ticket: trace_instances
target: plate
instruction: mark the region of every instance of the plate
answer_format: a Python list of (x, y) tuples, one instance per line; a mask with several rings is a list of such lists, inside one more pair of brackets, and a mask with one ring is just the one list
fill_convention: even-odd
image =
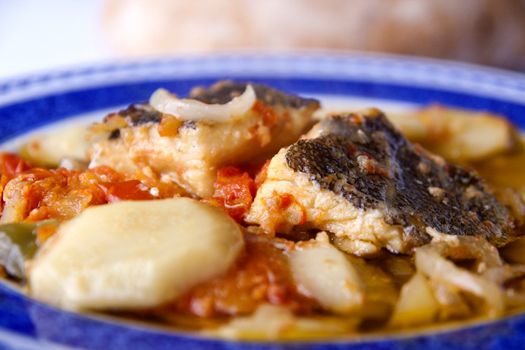
[[(136, 101), (145, 101), (157, 87), (164, 87), (184, 96), (194, 85), (208, 85), (220, 79), (248, 80), (267, 84), (285, 91), (326, 98), (330, 101), (342, 101), (349, 106), (380, 106), (388, 109), (437, 103), (463, 108), (488, 111), (503, 114), (525, 130), (525, 75), (476, 66), (440, 61), (391, 56), (344, 54), (301, 53), (281, 55), (245, 54), (205, 56), (190, 56), (104, 64), (43, 73), (0, 82), (0, 142), (3, 148), (9, 148), (29, 132), (73, 118), (100, 118), (108, 111)], [(60, 310), (32, 300), (7, 284), (0, 283), (0, 349), (61, 349), (82, 348), (105, 349), (250, 349), (257, 350), (280, 349), (315, 349), (320, 350), (357, 349), (522, 349), (525, 343), (525, 315), (516, 315), (493, 322), (477, 323), (425, 332), (378, 336), (357, 337), (328, 341), (271, 343), (265, 342), (241, 342), (212, 339), (135, 323), (124, 322), (96, 315), (82, 315)]]

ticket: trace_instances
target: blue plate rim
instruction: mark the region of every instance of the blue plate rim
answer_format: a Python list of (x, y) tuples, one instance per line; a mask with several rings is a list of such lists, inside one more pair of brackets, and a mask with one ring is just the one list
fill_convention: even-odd
[[(525, 101), (525, 73), (470, 63), (432, 58), (379, 53), (337, 51), (333, 52), (308, 50), (299, 52), (283, 53), (239, 52), (226, 52), (209, 55), (203, 54), (168, 56), (157, 56), (134, 59), (116, 59), (47, 70), (0, 79), (0, 105), (54, 91), (51, 84), (60, 84), (61, 88), (82, 88), (103, 84), (100, 78), (115, 78), (117, 82), (127, 82), (125, 74), (144, 69), (144, 74), (170, 76), (177, 74), (195, 76), (195, 64), (204, 67), (200, 76), (211, 76), (222, 73), (245, 74), (252, 72), (260, 73), (260, 64), (269, 69), (263, 76), (270, 75), (283, 77), (302, 75), (336, 79), (359, 78), (376, 79), (383, 82), (393, 82), (411, 86), (428, 86), (432, 84), (448, 90), (465, 92), (521, 102)], [(333, 74), (335, 65), (340, 65), (344, 74)], [(13, 95), (29, 89), (37, 89), (27, 95)], [(274, 66), (268, 68), (267, 61), (275, 62)], [(458, 81), (466, 86), (453, 84)], [(374, 66), (378, 71), (370, 73)], [(145, 81), (152, 78), (145, 76)], [(214, 66), (218, 61), (222, 64)]]

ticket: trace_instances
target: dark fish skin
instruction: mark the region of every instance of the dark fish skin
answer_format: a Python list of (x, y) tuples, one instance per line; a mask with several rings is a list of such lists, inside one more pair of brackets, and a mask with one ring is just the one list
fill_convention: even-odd
[(312, 106), (318, 108), (320, 104), (318, 100), (307, 98), (302, 98), (298, 96), (287, 94), (262, 84), (246, 82), (235, 82), (226, 80), (220, 81), (207, 88), (201, 87), (194, 88), (190, 93), (189, 98), (195, 99), (208, 104), (224, 104), (230, 101), (235, 97), (241, 95), (245, 90), (247, 85), (251, 84), (256, 94), (257, 99), (268, 105), (274, 106), (279, 105), (296, 109)]
[[(291, 108), (298, 109), (305, 107), (319, 108), (320, 102), (314, 99), (306, 99), (293, 95), (286, 94), (270, 87), (260, 84), (234, 82), (226, 81), (220, 81), (207, 88), (199, 87), (192, 89), (188, 98), (193, 99), (209, 104), (224, 104), (230, 101), (235, 97), (241, 95), (245, 90), (247, 85), (251, 84), (255, 91), (257, 99), (269, 105), (275, 106), (278, 105)], [(156, 110), (146, 103), (138, 103), (131, 105), (125, 109), (119, 111), (117, 114), (126, 119), (126, 120), (131, 127), (149, 123), (160, 123), (162, 117), (162, 113)], [(181, 127), (196, 129), (196, 122), (192, 121), (185, 121)], [(120, 137), (120, 132), (117, 128), (108, 136), (111, 141)], [(112, 114), (105, 118), (107, 120)]]
[(130, 126), (137, 126), (148, 123), (160, 123), (162, 117), (162, 113), (158, 112), (146, 103), (137, 103), (129, 106), (125, 109), (121, 110), (116, 113), (109, 114), (104, 120), (104, 123), (115, 114), (120, 116), (124, 118)]
[(445, 234), (482, 236), (497, 246), (502, 246), (514, 238), (513, 222), (507, 209), (488, 192), (482, 180), (472, 171), (450, 164), (426, 151), (417, 145), (412, 144), (400, 134), (379, 110), (370, 110), (367, 115), (347, 114), (332, 116), (320, 122), (321, 131), (319, 137), (301, 140), (290, 146), (286, 154), (287, 165), (295, 171), (307, 174), (311, 180), (321, 187), (344, 197), (356, 207), (364, 209), (381, 209), (384, 213), (388, 224), (404, 226), (404, 239), (412, 246), (418, 246), (429, 242), (432, 238), (425, 232), (427, 226)]
[[(107, 122), (113, 116), (117, 115), (125, 119), (129, 126), (138, 126), (143, 124), (152, 123), (160, 123), (162, 116), (162, 114), (154, 109), (146, 103), (140, 103), (136, 104), (133, 104), (124, 109), (119, 111), (116, 113), (112, 113), (108, 115), (104, 118), (104, 122)], [(119, 139), (121, 134), (120, 129), (115, 129), (110, 132), (108, 139), (111, 140), (115, 140)]]
[[(142, 104), (133, 104), (126, 108), (117, 112), (116, 115), (123, 117), (126, 121), (130, 127), (134, 127), (139, 126), (144, 124), (153, 123), (157, 124), (161, 122), (162, 118), (162, 113), (157, 111), (148, 104), (144, 103)], [(115, 140), (120, 138), (120, 129), (115, 129), (109, 134), (108, 139), (111, 140)], [(195, 121), (185, 121), (182, 125), (182, 127), (191, 128), (195, 128)], [(115, 115), (114, 113), (107, 116), (103, 121), (107, 121), (111, 116)]]

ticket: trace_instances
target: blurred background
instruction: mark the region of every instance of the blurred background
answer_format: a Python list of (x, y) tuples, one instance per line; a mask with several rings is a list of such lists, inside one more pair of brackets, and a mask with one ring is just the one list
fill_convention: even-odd
[(525, 71), (525, 0), (271, 0), (0, 0), (0, 78), (42, 70), (118, 58), (255, 49), (270, 51), (287, 51), (301, 49), (324, 49), (376, 51), (453, 59)]

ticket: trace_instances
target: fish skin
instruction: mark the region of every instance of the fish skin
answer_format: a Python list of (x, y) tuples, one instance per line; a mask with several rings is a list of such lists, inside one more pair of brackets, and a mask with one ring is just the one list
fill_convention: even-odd
[(320, 104), (318, 100), (308, 98), (304, 98), (294, 95), (285, 93), (267, 86), (263, 84), (243, 82), (235, 82), (227, 80), (220, 81), (207, 88), (201, 87), (193, 88), (188, 97), (209, 104), (224, 104), (230, 101), (235, 97), (239, 96), (245, 91), (248, 84), (252, 85), (256, 95), (257, 99), (268, 105), (272, 106), (279, 105), (296, 109), (307, 107), (313, 107), (318, 108)]
[(382, 209), (387, 224), (403, 226), (403, 238), (413, 246), (418, 246), (429, 242), (431, 238), (426, 231), (428, 226), (448, 235), (461, 235), (482, 236), (497, 246), (502, 246), (514, 238), (513, 221), (508, 211), (487, 189), (483, 181), (472, 171), (446, 162), (442, 159), (411, 143), (390, 123), (381, 111), (373, 109), (363, 114), (344, 114), (331, 116), (321, 121), (316, 127), (317, 137), (303, 139), (290, 146), (285, 157), (287, 165), (294, 171), (306, 174), (312, 182), (344, 198), (359, 209)]
[[(135, 104), (132, 104), (126, 108), (116, 113), (118, 115), (126, 119), (127, 123), (131, 126), (137, 126), (149, 123), (160, 123), (162, 118), (162, 114), (153, 108), (149, 105), (144, 103), (139, 103)], [(107, 121), (108, 117), (112, 116), (113, 114), (108, 115), (103, 121)]]
[[(320, 101), (309, 98), (302, 98), (298, 96), (284, 93), (265, 85), (245, 82), (236, 82), (225, 80), (216, 83), (209, 87), (196, 87), (192, 89), (188, 97), (207, 104), (223, 104), (227, 103), (244, 92), (249, 83), (253, 86), (257, 99), (268, 105), (274, 106), (278, 105), (289, 108), (298, 109), (305, 107), (316, 109), (320, 107)], [(146, 103), (136, 103), (131, 105), (117, 113), (119, 116), (124, 117), (130, 126), (138, 126), (149, 123), (160, 123), (163, 114)], [(195, 121), (188, 120), (183, 122), (182, 127), (195, 129), (196, 125)], [(121, 136), (117, 130), (109, 135), (109, 139), (117, 139)]]

